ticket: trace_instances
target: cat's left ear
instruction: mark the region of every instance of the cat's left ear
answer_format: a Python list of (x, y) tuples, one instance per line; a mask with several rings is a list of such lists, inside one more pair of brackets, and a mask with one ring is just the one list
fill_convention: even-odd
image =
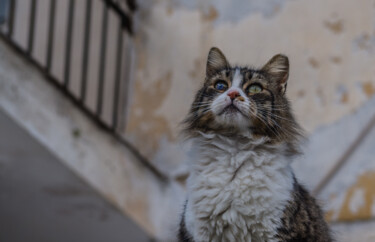
[(217, 47), (212, 47), (209, 52), (207, 60), (206, 71), (206, 76), (210, 76), (221, 70), (229, 67), (229, 64), (224, 55)]
[(270, 76), (271, 80), (272, 81), (277, 83), (279, 88), (279, 90), (282, 95), (285, 94), (289, 72), (289, 61), (287, 56), (281, 54), (277, 54), (279, 55), (276, 55), (270, 60), (262, 67), (262, 71), (264, 71)]

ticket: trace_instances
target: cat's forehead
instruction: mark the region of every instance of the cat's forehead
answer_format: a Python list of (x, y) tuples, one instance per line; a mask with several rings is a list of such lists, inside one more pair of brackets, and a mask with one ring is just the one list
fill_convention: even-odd
[(234, 66), (236, 67), (232, 67), (226, 68), (221, 70), (211, 77), (211, 79), (224, 78), (228, 80), (229, 81), (233, 81), (234, 78), (240, 78), (243, 80), (249, 80), (255, 78), (265, 78), (264, 73), (263, 75), (262, 71), (250, 67)]

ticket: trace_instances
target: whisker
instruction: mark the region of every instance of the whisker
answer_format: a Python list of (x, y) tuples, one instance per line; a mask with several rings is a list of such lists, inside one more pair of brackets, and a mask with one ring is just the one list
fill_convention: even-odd
[(268, 112), (266, 113), (272, 117), (276, 117), (275, 118), (291, 122), (294, 122), (294, 120), (283, 117), (273, 113), (269, 111), (265, 110), (265, 112)]
[(268, 129), (269, 127), (269, 129), (277, 138), (281, 139), (281, 137), (279, 133), (277, 133), (275, 129), (269, 125), (267, 121), (264, 119), (266, 118), (258, 115), (255, 116), (261, 121), (261, 122), (265, 124)]

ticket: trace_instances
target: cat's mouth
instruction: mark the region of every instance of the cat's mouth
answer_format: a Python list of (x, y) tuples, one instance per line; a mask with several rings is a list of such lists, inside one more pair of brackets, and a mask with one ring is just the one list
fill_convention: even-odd
[(239, 108), (237, 107), (232, 103), (233, 104), (231, 104), (226, 107), (218, 114), (219, 116), (223, 114), (230, 114), (230, 115), (232, 114), (239, 113), (245, 116)]

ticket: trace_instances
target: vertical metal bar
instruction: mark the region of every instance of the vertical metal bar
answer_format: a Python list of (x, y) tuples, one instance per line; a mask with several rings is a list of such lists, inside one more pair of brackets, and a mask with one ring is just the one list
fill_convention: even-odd
[(106, 57), (107, 28), (108, 22), (108, 8), (107, 3), (104, 5), (103, 12), (102, 33), (100, 57), (99, 76), (98, 94), (97, 97), (97, 116), (100, 117), (101, 115), (103, 102), (104, 82), (105, 67)]
[(87, 79), (88, 62), (89, 52), (89, 42), (91, 23), (92, 0), (87, 0), (86, 5), (85, 29), (83, 47), (82, 71), (81, 84), (81, 94), (80, 99), (81, 103), (85, 102), (86, 93)]
[(116, 67), (115, 77), (114, 94), (113, 106), (112, 115), (112, 127), (114, 131), (116, 131), (118, 119), (118, 115), (119, 95), (120, 88), (121, 70), (123, 53), (123, 39), (122, 24), (120, 21), (119, 25), (118, 34), (117, 46)]
[(10, 0), (9, 13), (8, 31), (8, 37), (9, 39), (12, 38), (13, 33), (14, 21), (15, 8), (16, 4), (16, 0)]
[(68, 17), (67, 28), (66, 50), (65, 53), (65, 62), (64, 81), (64, 87), (67, 88), (68, 88), (69, 84), (70, 74), (71, 52), (71, 47), (73, 31), (74, 13), (74, 0), (70, 0), (69, 3)]
[[(107, 6), (109, 8), (115, 12), (121, 19), (123, 23), (123, 27), (126, 28), (130, 35), (131, 33), (132, 35), (132, 21), (131, 17), (126, 14), (123, 10), (120, 5), (116, 3), (112, 0), (103, 0)], [(133, 0), (131, 1), (127, 1), (128, 7), (131, 11), (132, 12), (134, 12), (135, 11), (137, 7), (135, 1)]]
[(55, 13), (56, 9), (56, 0), (51, 0), (49, 14), (49, 21), (48, 40), (47, 48), (46, 65), (46, 69), (47, 73), (49, 73), (51, 69), (52, 61), (53, 46), (54, 38)]
[(29, 56), (30, 55), (32, 54), (34, 38), (35, 26), (35, 20), (36, 12), (37, 2), (36, 0), (32, 0), (31, 5), (31, 10), (29, 26), (29, 33), (28, 44), (28, 48), (27, 52)]

